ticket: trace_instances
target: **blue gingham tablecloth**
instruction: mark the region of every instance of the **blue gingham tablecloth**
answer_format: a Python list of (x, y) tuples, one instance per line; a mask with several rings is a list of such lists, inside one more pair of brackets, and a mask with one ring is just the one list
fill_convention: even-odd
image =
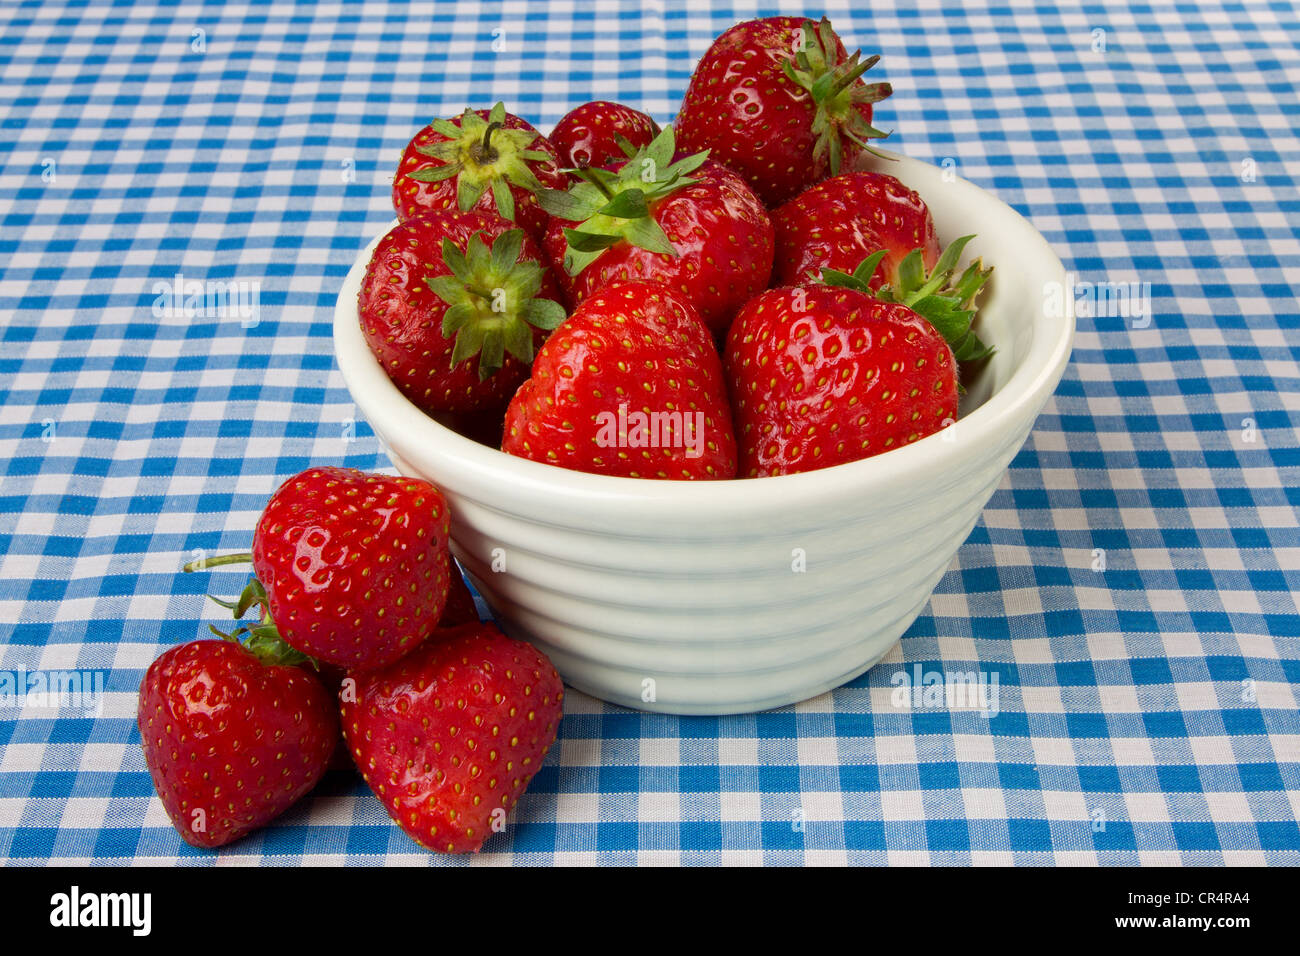
[[(882, 664), (848, 686), (800, 705), (749, 717), (683, 719), (630, 712), (571, 691), (557, 747), (481, 863), (1300, 863), (1300, 672), (1297, 310), (1300, 24), (1290, 3), (931, 3), (924, 8), (831, 4), (827, 11), (850, 45), (884, 54), (879, 70), (897, 91), (877, 113), (895, 149), (954, 170), (1013, 204), (1049, 238), (1078, 282), (1079, 335), (1067, 375), (923, 614)], [(500, 99), (544, 129), (586, 99), (613, 98), (670, 119), (696, 60), (719, 31), (752, 15), (821, 11), (789, 5), (512, 3), (238, 5), (8, 2), (0, 10), (0, 851), (6, 863), (445, 862), (409, 842), (356, 775), (340, 770), (273, 826), (216, 854), (184, 846), (153, 795), (134, 724), (137, 683), (163, 648), (200, 636), (220, 612), (202, 596), (237, 589), (241, 571), (182, 576), (178, 567), (198, 551), (245, 550), (262, 503), (286, 476), (315, 463), (390, 468), (350, 399), (331, 355), (333, 299), (356, 252), (391, 219), (390, 177), (404, 143), (422, 123)], [(997, 706), (981, 712), (899, 693), (901, 682), (948, 672), (996, 678)], [(191, 281), (236, 283), (247, 314), (189, 316), (169, 307), (169, 290)], [(99, 708), (52, 707), (31, 682), (69, 674), (105, 684)], [(27, 696), (4, 695), (5, 676), (29, 678)], [(1134, 290), (1127, 311), (1095, 291)]]

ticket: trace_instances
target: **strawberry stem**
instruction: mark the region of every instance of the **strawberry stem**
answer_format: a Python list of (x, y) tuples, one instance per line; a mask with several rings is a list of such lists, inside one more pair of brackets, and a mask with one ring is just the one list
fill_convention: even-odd
[[(319, 662), (291, 646), (282, 638), (270, 613), (268, 595), (256, 576), (250, 578), (237, 601), (231, 603), (208, 594), (211, 600), (230, 611), (234, 619), (241, 621), (249, 610), (257, 605), (261, 610), (260, 620), (254, 624), (240, 624), (232, 632), (225, 632), (209, 624), (209, 630), (220, 639), (239, 644), (252, 653), (266, 666), (293, 666), (308, 664), (319, 671)], [(203, 562), (190, 562), (183, 570), (193, 571), (220, 564), (233, 564), (245, 559), (251, 560), (251, 554), (244, 553), (223, 556)]]
[(185, 572), (193, 572), (219, 566), (248, 563), (252, 563), (252, 554), (248, 552), (243, 552), (198, 559), (184, 565), (182, 569)]
[(491, 144), (491, 135), (504, 124), (500, 122), (491, 122), (484, 131), (481, 143), (477, 149), (475, 157), (476, 161), (482, 164), (494, 162), (498, 158), (498, 154)]
[(848, 71), (833, 86), (830, 92), (831, 96), (838, 95), (879, 61), (879, 55), (875, 55), (859, 63)]
[(606, 199), (613, 199), (614, 196), (610, 189), (605, 185), (597, 175), (592, 173), (586, 167), (570, 170), (573, 175), (597, 187)]
[(515, 221), (515, 211), (510, 186), (535, 193), (543, 188), (530, 164), (545, 164), (552, 158), (544, 151), (529, 149), (539, 135), (530, 128), (509, 128), (504, 102), (498, 102), (485, 117), (467, 108), (457, 121), (436, 119), (431, 127), (444, 139), (416, 147), (416, 152), (440, 161), (440, 165), (422, 168), (408, 175), (416, 182), (455, 181), (457, 207), (464, 213), (473, 208), (485, 191), (490, 189), (498, 212), (503, 218)]

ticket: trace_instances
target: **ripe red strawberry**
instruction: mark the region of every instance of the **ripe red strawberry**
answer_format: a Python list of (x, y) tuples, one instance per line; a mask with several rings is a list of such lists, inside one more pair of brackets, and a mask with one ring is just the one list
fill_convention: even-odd
[(927, 250), (919, 247), (904, 256), (887, 283), (876, 282), (875, 272), (891, 253), (886, 250), (878, 250), (867, 257), (852, 274), (830, 267), (821, 269), (822, 282), (868, 293), (882, 301), (900, 303), (921, 315), (947, 342), (959, 363), (975, 362), (991, 354), (993, 350), (984, 345), (974, 330), (975, 301), (992, 272), (977, 258), (958, 275), (957, 266), (965, 247), (974, 236), (965, 236), (951, 243), (939, 256), (932, 269), (927, 272), (923, 257)]
[(626, 160), (628, 154), (624, 152), (620, 139), (634, 148), (647, 146), (660, 131), (658, 124), (647, 114), (617, 103), (606, 101), (594, 101), (580, 106), (567, 113), (556, 125), (549, 138), (556, 149), (562, 163), (568, 167), (602, 166), (614, 161)]
[(343, 731), (357, 767), (396, 823), (417, 842), (436, 851), (454, 853), (477, 852), (488, 837), (504, 828), (505, 818), (540, 767), (556, 736), (562, 714), (563, 684), (549, 660), (532, 645), (507, 638), (491, 623), (470, 623), (454, 629), (388, 668), (357, 675), (354, 696), (345, 687), (340, 699)]
[(741, 311), (731, 329), (726, 356), (740, 450), (740, 473), (747, 477), (798, 473), (869, 457), (924, 437), (957, 418), (957, 365), (944, 339), (911, 309), (852, 290), (827, 285), (774, 289), (756, 298)]
[[(479, 618), (472, 596), (459, 572), (453, 569), (447, 604), (430, 639), (436, 641), (448, 632), (466, 623), (477, 623)], [(301, 666), (320, 681), (329, 695), (331, 702), (337, 701), (349, 675), (355, 681), (362, 671), (348, 671), (327, 662), (315, 661), (309, 658)], [(355, 769), (348, 745), (340, 733), (336, 740), (336, 747), (330, 762), (330, 769)]]
[(701, 154), (675, 160), (675, 135), (670, 127), (615, 170), (592, 167), (580, 173), (585, 178), (566, 193), (544, 189), (539, 199), (553, 218), (543, 245), (571, 306), (577, 306), (596, 291), (615, 282), (642, 279), (659, 281), (686, 295), (714, 334), (723, 335), (737, 309), (769, 284), (774, 243), (771, 222), (764, 207), (737, 175)]
[(234, 641), (200, 640), (169, 649), (150, 665), (139, 690), (138, 723), (145, 760), (164, 808), (180, 835), (193, 846), (209, 848), (225, 845), (272, 821), (310, 791), (324, 774), (339, 737), (339, 723), (332, 698), (318, 680), (295, 663), (302, 656), (270, 651), (264, 642), (256, 653)]
[(404, 151), (393, 182), (393, 204), (401, 218), (409, 218), (424, 210), (452, 209), (494, 212), (524, 228), (533, 238), (540, 239), (548, 218), (538, 205), (535, 194), (541, 188), (565, 188), (569, 177), (559, 169), (557, 150), (526, 121), (505, 111), (504, 103), (497, 103), (491, 111), (467, 110), (457, 118), (436, 120), (416, 134)]
[(683, 150), (710, 150), (712, 158), (738, 171), (766, 204), (773, 208), (824, 177), (847, 170), (872, 139), (886, 135), (872, 126), (872, 105), (893, 92), (887, 83), (867, 85), (859, 77), (879, 60), (878, 55), (860, 61), (860, 51), (849, 56), (826, 18), (817, 24), (803, 17), (773, 17), (740, 23), (718, 37), (696, 66), (675, 124)]
[(252, 551), (203, 559), (184, 566), (186, 572), (251, 561), (256, 572), (236, 602), (216, 601), (240, 619), (255, 605), (261, 609), (260, 623), (240, 626), (232, 636), (212, 628), (219, 636), (230, 638), (249, 632), (251, 645), (283, 642), (313, 661), (322, 677), (338, 673), (332, 668), (361, 669), (385, 666), (422, 643), (437, 628), (447, 602), (450, 584), (449, 515), (445, 500), (434, 485), (418, 479), (372, 474), (349, 468), (315, 467), (286, 480), (267, 503), (255, 529)]
[(351, 670), (381, 667), (412, 651), (436, 629), (446, 604), (449, 585), (449, 512), (441, 493), (430, 483), (416, 479), (364, 473), (356, 469), (311, 468), (285, 482), (266, 505), (255, 532), (251, 559), (258, 579), (265, 588), (270, 616), (284, 641), (304, 654)]
[(575, 470), (620, 476), (661, 479), (728, 479), (735, 475), (735, 446), (720, 362), (708, 331), (687, 299), (657, 282), (635, 281), (616, 284), (593, 293), (545, 344), (535, 360), (532, 377), (520, 387), (508, 409), (502, 449), (508, 453)]
[(380, 242), (372, 256), (359, 293), (360, 324), (372, 351), (404, 395), (428, 414), (502, 408), (527, 374), (535, 348), (564, 317), (561, 295), (532, 240), (496, 214), (446, 209), (419, 214), (395, 226)]
[(930, 212), (920, 196), (890, 175), (872, 172), (852, 172), (822, 180), (771, 213), (777, 239), (773, 285), (791, 285), (819, 278), (824, 267), (850, 273), (871, 253), (884, 249), (886, 255), (871, 280), (872, 289), (898, 282), (900, 265), (911, 250), (920, 249), (925, 270), (932, 270), (942, 253)]
[(875, 252), (851, 275), (828, 269), (822, 275), (828, 284), (776, 288), (751, 301), (736, 318), (727, 341), (726, 365), (740, 455), (739, 474), (748, 477), (797, 473), (871, 457), (923, 438), (956, 420), (958, 409), (958, 358), (979, 358), (989, 353), (972, 331), (973, 303), (989, 274), (977, 260), (953, 282), (957, 262), (969, 236), (946, 249), (931, 276), (925, 276), (919, 250), (908, 255), (900, 267), (901, 284), (872, 293), (869, 279), (885, 253)]

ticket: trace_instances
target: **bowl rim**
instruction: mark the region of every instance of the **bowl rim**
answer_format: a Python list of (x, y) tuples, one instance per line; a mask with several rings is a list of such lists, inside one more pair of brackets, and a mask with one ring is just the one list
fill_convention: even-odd
[[(511, 455), (465, 437), (434, 420), (407, 399), (391, 381), (369, 348), (360, 327), (357, 292), (374, 247), (398, 221), (394, 219), (361, 250), (343, 281), (336, 303), (333, 327), (335, 356), (351, 396), (399, 468), (403, 445), (420, 445), (423, 454), (436, 449), (442, 471), (476, 481), (485, 501), (498, 492), (542, 501), (565, 502), (588, 510), (634, 502), (644, 507), (668, 506), (679, 519), (686, 512), (702, 517), (722, 511), (734, 513), (789, 506), (792, 496), (817, 498), (857, 496), (876, 487), (908, 487), (970, 462), (969, 448), (986, 449), (1004, 446), (1009, 424), (1034, 421), (1064, 372), (1071, 351), (1075, 328), (1073, 311), (1064, 307), (1058, 317), (1040, 308), (1031, 324), (1032, 338), (1028, 350), (1007, 381), (975, 409), (939, 433), (869, 458), (791, 475), (706, 481), (681, 481), (611, 476), (575, 471)], [(1042, 235), (1023, 216), (996, 196), (963, 178), (943, 183), (952, 193), (950, 202), (983, 206), (982, 222), (997, 221), (999, 236), (1018, 231), (1017, 244), (1033, 249), (1024, 271), (1064, 283), (1065, 268)], [(924, 161), (880, 151), (897, 162), (904, 183), (907, 168), (946, 172)], [(390, 436), (401, 433), (404, 440), (395, 444)]]

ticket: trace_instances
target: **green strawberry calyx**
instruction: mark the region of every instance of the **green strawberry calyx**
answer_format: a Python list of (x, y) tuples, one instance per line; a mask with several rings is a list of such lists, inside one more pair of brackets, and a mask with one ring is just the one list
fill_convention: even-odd
[(974, 236), (970, 235), (955, 240), (942, 253), (934, 268), (927, 275), (920, 248), (907, 254), (899, 265), (895, 282), (872, 292), (868, 285), (886, 252), (882, 250), (871, 254), (850, 274), (828, 268), (822, 269), (822, 281), (827, 284), (854, 289), (884, 301), (902, 304), (924, 318), (945, 338), (958, 362), (970, 362), (990, 356), (994, 350), (983, 343), (972, 328), (976, 312), (975, 300), (992, 273), (992, 267), (985, 267), (978, 258), (958, 275), (957, 266), (964, 248)]
[(416, 147), (417, 152), (440, 161), (441, 165), (423, 168), (410, 174), (410, 178), (420, 182), (438, 182), (455, 178), (457, 206), (463, 213), (472, 209), (485, 191), (490, 190), (498, 212), (505, 219), (515, 221), (515, 205), (510, 185), (535, 193), (543, 187), (528, 163), (549, 161), (553, 158), (544, 151), (528, 149), (540, 135), (535, 130), (505, 128), (507, 117), (504, 102), (497, 102), (485, 119), (472, 109), (466, 109), (457, 120), (439, 119), (430, 124), (433, 130), (446, 138), (442, 141)]
[(861, 60), (861, 50), (856, 51), (841, 63), (836, 63), (837, 37), (829, 20), (823, 16), (819, 24), (809, 20), (804, 23), (800, 48), (782, 64), (787, 77), (810, 95), (816, 105), (812, 131), (816, 137), (813, 156), (814, 164), (826, 158), (832, 175), (839, 175), (842, 166), (844, 139), (874, 154), (869, 140), (885, 138), (888, 134), (872, 126), (858, 110), (857, 106), (881, 101), (893, 93), (890, 83), (867, 84), (858, 82), (862, 75), (879, 61), (879, 54)]
[(442, 321), (442, 336), (455, 339), (450, 363), (453, 367), (477, 355), (479, 381), (485, 380), (501, 368), (506, 351), (527, 365), (533, 358), (533, 329), (554, 330), (567, 316), (561, 304), (538, 295), (545, 275), (541, 263), (520, 259), (524, 238), (523, 230), (516, 228), (500, 234), (489, 247), (479, 232), (471, 235), (463, 251), (448, 238), (442, 240), (443, 263), (451, 274), (427, 277), (427, 287), (447, 305)]
[[(284, 641), (269, 613), (269, 598), (262, 583), (255, 576), (250, 578), (237, 601), (229, 602), (208, 594), (209, 599), (230, 611), (235, 619), (240, 621), (255, 604), (261, 608), (261, 620), (254, 624), (241, 624), (229, 633), (209, 624), (209, 630), (220, 639), (239, 644), (252, 653), (266, 666), (294, 666), (309, 664), (319, 671), (319, 664), (315, 659), (295, 649)], [(246, 552), (196, 560), (182, 567), (186, 573), (224, 565), (252, 562), (252, 554)]]
[[(652, 214), (652, 204), (699, 180), (689, 178), (708, 158), (708, 150), (674, 161), (676, 144), (674, 129), (669, 125), (644, 147), (631, 153), (627, 161), (616, 171), (595, 167), (567, 170), (580, 180), (568, 190), (543, 189), (537, 194), (540, 205), (550, 216), (578, 223), (576, 227), (563, 229), (566, 243), (563, 267), (570, 276), (576, 276), (610, 247), (622, 241), (654, 253), (677, 257), (679, 253)], [(619, 143), (626, 153), (629, 148)]]

